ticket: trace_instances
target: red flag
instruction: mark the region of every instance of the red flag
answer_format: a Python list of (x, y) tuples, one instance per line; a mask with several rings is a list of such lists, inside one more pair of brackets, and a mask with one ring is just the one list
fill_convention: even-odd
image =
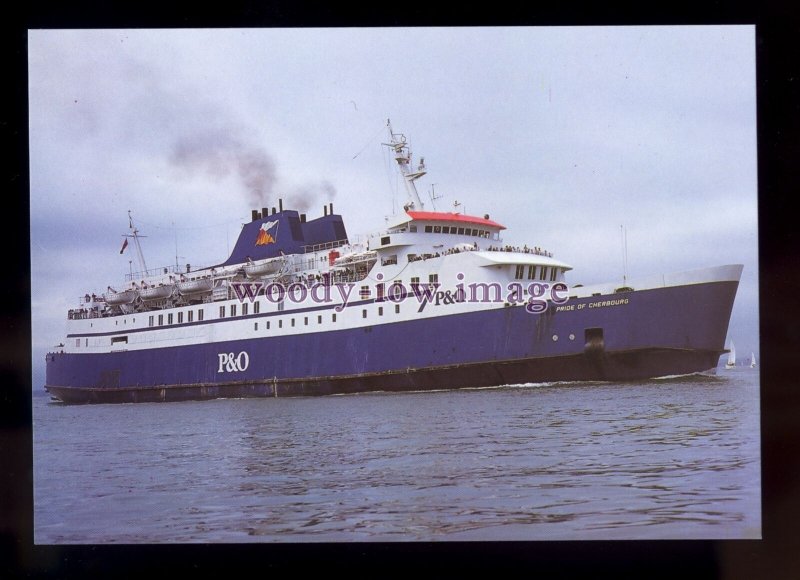
[(123, 243), (122, 247), (119, 253), (122, 255), (128, 245), (128, 241), (127, 238), (126, 238)]

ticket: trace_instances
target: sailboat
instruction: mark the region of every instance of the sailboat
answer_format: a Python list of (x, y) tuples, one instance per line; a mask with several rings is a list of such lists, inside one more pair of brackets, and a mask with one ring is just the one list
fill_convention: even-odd
[(755, 368), (756, 366), (756, 361), (754, 353), (751, 353), (750, 362), (750, 368)]
[(729, 354), (725, 369), (729, 369), (734, 368), (736, 364), (736, 356), (735, 347), (733, 341), (731, 341)]

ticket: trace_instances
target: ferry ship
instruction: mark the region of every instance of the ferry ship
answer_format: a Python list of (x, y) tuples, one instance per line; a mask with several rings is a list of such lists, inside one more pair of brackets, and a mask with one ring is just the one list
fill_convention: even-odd
[(87, 294), (67, 314), (66, 337), (46, 358), (46, 389), (55, 400), (71, 404), (181, 401), (220, 398), (305, 396), (368, 392), (470, 388), (557, 381), (623, 381), (714, 371), (720, 358), (743, 265), (725, 265), (617, 283), (568, 286), (569, 265), (538, 246), (512, 247), (503, 243), (504, 226), (490, 217), (425, 209), (414, 182), (427, 173), (423, 157), (415, 168), (407, 139), (387, 123), (388, 145), (397, 164), (409, 200), (377, 233), (351, 243), (342, 216), (335, 213), (331, 202), (315, 220), (282, 205), (254, 209), (227, 260), (210, 267), (175, 266), (148, 271), (141, 249), (139, 232), (131, 219), (128, 236), (137, 250), (142, 271), (129, 274), (124, 282), (99, 294)]

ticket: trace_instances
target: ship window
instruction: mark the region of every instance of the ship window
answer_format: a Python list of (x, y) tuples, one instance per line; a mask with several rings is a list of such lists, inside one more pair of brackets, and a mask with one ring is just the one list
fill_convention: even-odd
[(225, 306), (220, 306), (219, 309), (219, 317), (221, 318), (225, 317)]
[(361, 299), (367, 299), (370, 297), (370, 293), (369, 286), (363, 285), (365, 286), (361, 286), (360, 291), (360, 295)]
[(122, 343), (127, 344), (128, 342), (128, 337), (126, 336), (117, 336), (111, 338), (111, 344)]
[(459, 227), (457, 230), (458, 235), (464, 235), (464, 231), (465, 231), (463, 227)]
[(291, 326), (294, 327), (295, 325), (295, 320), (293, 317), (291, 320)]
[(258, 329), (258, 322), (255, 322), (254, 325), (254, 330), (257, 331)]
[(280, 328), (282, 328), (282, 320), (280, 320), (278, 321), (279, 327)]
[(258, 314), (260, 311), (260, 302), (257, 300), (256, 300), (253, 305), (253, 310), (254, 314)]
[(473, 229), (472, 232), (472, 236), (478, 236), (479, 234), (479, 230), (475, 229)]
[(381, 245), (386, 245), (390, 243), (390, 236), (385, 236), (381, 238)]
[(364, 309), (362, 311), (362, 318), (367, 318), (367, 311), (368, 310)]
[(547, 266), (541, 266), (540, 271), (540, 279), (542, 280), (546, 280), (547, 276), (547, 270), (548, 270)]
[(417, 232), (417, 226), (415, 225), (410, 225), (409, 228), (409, 232)]
[(429, 275), (429, 283), (434, 284), (438, 283), (438, 273), (434, 273)]
[(242, 306), (242, 315), (245, 316), (248, 314), (248, 305), (247, 303), (243, 303)]
[(154, 326), (154, 316), (149, 316), (149, 321), (148, 326), (150, 326), (150, 327)]
[(237, 314), (237, 306), (234, 304), (232, 304), (230, 308), (230, 313), (231, 317), (235, 317)]
[(550, 281), (555, 281), (556, 279), (557, 274), (557, 270), (555, 267), (551, 269)]
[(432, 233), (433, 229), (432, 230), (432, 226), (428, 225), (426, 225), (425, 228), (425, 233)]
[(308, 317), (304, 317), (304, 325), (308, 326)]
[(441, 226), (437, 226), (439, 225), (433, 227), (433, 233), (441, 233)]
[(417, 259), (417, 255), (412, 253), (408, 253), (407, 256), (408, 261), (411, 262), (415, 261)]
[(75, 346), (78, 347), (80, 346), (80, 339), (76, 339), (75, 342)]
[(158, 317), (158, 324), (159, 326), (163, 325), (163, 314), (159, 314)]
[(177, 321), (179, 324), (184, 322), (183, 321), (184, 316), (183, 312), (178, 312), (177, 319)]
[(187, 321), (189, 322), (193, 322), (193, 317), (194, 311), (190, 310), (187, 313)]
[(167, 316), (167, 324), (169, 325), (173, 324), (173, 314), (171, 313), (170, 312)]
[(442, 233), (449, 234), (450, 232), (450, 227), (448, 226), (443, 226), (442, 229)]
[(412, 287), (412, 288), (416, 285), (418, 286), (420, 282), (420, 278), (418, 277), (412, 277), (410, 282)]
[(202, 321), (204, 318), (204, 310), (202, 309), (198, 309), (198, 321)]
[(115, 323), (115, 325), (118, 325), (118, 320), (116, 320)]
[(383, 307), (379, 307), (378, 310), (378, 315), (381, 316), (383, 315)]
[(333, 313), (332, 316), (332, 322), (336, 323), (337, 317), (336, 313)]
[(400, 312), (400, 306), (401, 305), (397, 304), (395, 306), (395, 313), (399, 314)]
[(286, 302), (282, 301), (278, 303), (278, 307), (277, 310), (280, 311), (284, 311), (285, 307), (285, 303)]
[(88, 338), (86, 338), (85, 341), (85, 347), (88, 347)]
[(535, 278), (536, 265), (530, 265), (528, 268), (528, 273), (527, 278), (530, 280), (536, 279)]
[(322, 324), (322, 315), (318, 315), (318, 324)]
[(266, 329), (269, 330), (270, 328), (270, 321), (266, 321)]
[(466, 228), (465, 231), (465, 235), (470, 236), (472, 233), (472, 229), (470, 228)]
[(515, 279), (522, 279), (524, 274), (524, 265), (516, 265), (515, 272)]

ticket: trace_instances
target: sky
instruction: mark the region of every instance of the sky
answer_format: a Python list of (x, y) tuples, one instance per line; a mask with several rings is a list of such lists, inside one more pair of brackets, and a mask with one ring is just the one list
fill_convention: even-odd
[(343, 217), (351, 239), (377, 231), (406, 199), (386, 147), (386, 121), (408, 137), (416, 161), (423, 155), (429, 173), (416, 183), (427, 209), (431, 209), (430, 188), (435, 185), (435, 209), (489, 216), (507, 227), (505, 243), (543, 247), (572, 266), (568, 284), (621, 281), (624, 274), (622, 226), (627, 234), (627, 278), (734, 263), (745, 264), (729, 330), (740, 357), (759, 352), (755, 30), (753, 26), (629, 26), (621, 27), (29, 30), (30, 201), (33, 385), (39, 389), (44, 381), (44, 353), (63, 340), (67, 311), (84, 295), (122, 283), (135, 253), (119, 254), (131, 210), (149, 268), (173, 264), (211, 265), (226, 258), (251, 210), (278, 204), (318, 218), (329, 201)]

